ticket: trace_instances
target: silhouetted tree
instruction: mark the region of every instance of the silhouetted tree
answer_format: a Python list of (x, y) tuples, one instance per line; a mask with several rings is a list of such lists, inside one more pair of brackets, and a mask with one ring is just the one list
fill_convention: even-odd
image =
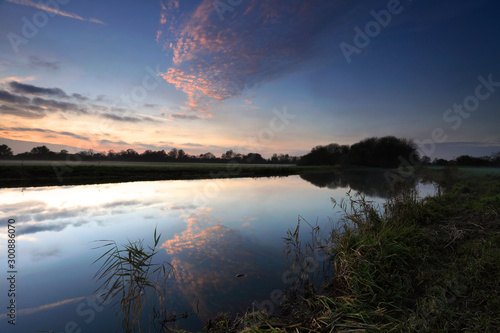
[(457, 165), (460, 166), (477, 166), (475, 167), (482, 166), (486, 166), (490, 165), (489, 157), (488, 159), (483, 157), (472, 157), (468, 155), (464, 155), (457, 157), (455, 160)]
[(365, 139), (351, 146), (341, 145), (334, 143), (324, 146), (319, 145), (313, 148), (311, 152), (301, 157), (297, 164), (304, 165), (329, 165), (344, 164), (386, 168), (395, 168), (399, 166), (403, 163), (415, 165), (420, 163), (420, 158), (415, 145), (412, 140), (402, 139), (390, 136), (380, 138), (374, 137)]
[(45, 146), (38, 146), (31, 149), (30, 154), (34, 155), (45, 156), (51, 153), (50, 149), (48, 148), (44, 145)]
[(200, 158), (203, 159), (209, 159), (209, 160), (217, 158), (215, 156), (215, 155), (210, 152), (206, 152), (208, 153), (202, 154), (201, 153)]
[[(115, 155), (117, 160), (131, 161), (138, 160), (139, 154), (138, 152), (137, 152), (133, 149), (130, 148), (126, 150), (121, 150), (120, 152)], [(110, 154), (111, 153), (108, 153), (108, 157)]]
[(247, 163), (264, 163), (267, 161), (260, 155), (262, 154), (254, 153), (250, 153), (243, 157), (243, 161)]
[(439, 159), (435, 158), (432, 163), (433, 165), (440, 166), (445, 166), (449, 164), (449, 161), (448, 161), (444, 159)]
[(96, 153), (93, 149), (89, 149), (87, 150), (81, 151), (76, 154), (81, 158), (81, 159), (87, 161), (100, 159), (99, 158), (100, 155), (96, 155)]
[(402, 139), (390, 136), (380, 138), (374, 137), (365, 139), (352, 145), (349, 151), (347, 160), (350, 165), (358, 165), (372, 167), (391, 168), (395, 168), (401, 165), (404, 161), (413, 165), (420, 163), (420, 158), (416, 148), (417, 148), (412, 140)]
[(492, 165), (499, 166), (500, 166), (500, 152), (495, 153), (491, 154), (490, 158)]
[(129, 149), (126, 150), (126, 155), (128, 156), (135, 157), (139, 155), (134, 149), (129, 148)]
[(301, 165), (333, 165), (340, 164), (344, 162), (345, 157), (349, 151), (349, 146), (336, 144), (337, 143), (332, 143), (325, 146), (319, 145), (313, 148), (311, 152), (301, 157), (297, 164)]
[(149, 161), (153, 161), (158, 162), (165, 161), (167, 155), (165, 151), (164, 150), (158, 151), (146, 150), (139, 156), (141, 157), (140, 160)]
[(185, 150), (180, 149), (179, 151), (178, 149), (177, 158), (179, 159), (183, 159), (187, 157), (187, 154), (183, 151)]
[(221, 157), (221, 159), (225, 159), (229, 160), (233, 159), (235, 154), (234, 154), (233, 150), (228, 150), (227, 152), (222, 154)]
[(106, 154), (103, 152), (97, 152), (93, 154), (92, 159), (95, 160), (106, 160)]
[(421, 163), (424, 165), (428, 165), (431, 164), (431, 158), (428, 156), (423, 156), (421, 159)]
[(175, 148), (171, 149), (168, 153), (168, 156), (172, 159), (177, 159), (178, 155), (178, 150)]
[(11, 148), (5, 144), (1, 144), (3, 145), (0, 145), (0, 158), (8, 158), (13, 156), (13, 153)]
[[(218, 158), (210, 152), (196, 156), (190, 155), (181, 149), (173, 148), (167, 153), (165, 150), (158, 151), (146, 150), (141, 154), (131, 148), (117, 152), (110, 150), (107, 153), (103, 152), (97, 152), (91, 149), (79, 152), (75, 154), (69, 154), (67, 150), (62, 150), (58, 153), (52, 152), (45, 146), (34, 147), (31, 151), (12, 156), (16, 159), (50, 159), (67, 160), (67, 158), (81, 160), (89, 160), (132, 161), (152, 161), (159, 162), (180, 161), (193, 163), (200, 162), (223, 163), (228, 161), (242, 163), (270, 163), (259, 154), (255, 153), (250, 153), (246, 155), (229, 150)], [(273, 163), (293, 163), (299, 158), (290, 156), (287, 154), (273, 154)], [(8, 151), (7, 146), (3, 144), (3, 151)], [(2, 157), (0, 152), (0, 159)]]
[(107, 158), (113, 160), (117, 158), (117, 153), (113, 150), (109, 150), (107, 156)]

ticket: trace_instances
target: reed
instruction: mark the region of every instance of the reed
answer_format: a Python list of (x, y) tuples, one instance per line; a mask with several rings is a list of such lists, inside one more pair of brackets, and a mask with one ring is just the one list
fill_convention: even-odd
[(107, 303), (116, 298), (114, 305), (119, 304), (120, 308), (117, 317), (117, 326), (121, 319), (121, 326), (125, 332), (143, 332), (141, 321), (144, 313), (149, 316), (148, 323), (153, 322), (151, 315), (162, 312), (164, 289), (166, 279), (174, 272), (172, 264), (166, 263), (154, 263), (153, 258), (158, 252), (157, 248), (161, 237), (155, 227), (153, 246), (145, 245), (144, 240), (130, 241), (121, 247), (113, 240), (97, 240), (103, 244), (95, 248), (105, 250), (94, 262), (102, 264), (93, 277), (99, 284), (97, 291), (103, 295), (102, 303)]

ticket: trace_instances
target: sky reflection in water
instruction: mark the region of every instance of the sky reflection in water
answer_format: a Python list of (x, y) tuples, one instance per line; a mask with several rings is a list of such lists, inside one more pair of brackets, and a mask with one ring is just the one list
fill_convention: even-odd
[[(280, 277), (286, 269), (285, 258), (281, 253), (282, 239), (288, 229), (295, 228), (299, 214), (312, 223), (328, 224), (328, 217), (337, 217), (330, 198), (342, 199), (350, 186), (358, 190), (361, 185), (369, 195), (382, 196), (383, 190), (380, 179), (360, 175), (340, 177), (330, 175), (326, 177), (311, 176), (279, 178), (198, 180), (194, 181), (165, 181), (18, 189), (0, 189), (0, 216), (2, 221), (12, 218), (16, 219), (18, 285), (16, 331), (54, 330), (62, 333), (70, 321), (84, 332), (95, 330), (113, 329), (116, 321), (113, 309), (109, 304), (104, 308), (96, 306), (94, 292), (98, 285), (91, 279), (98, 267), (91, 263), (102, 253), (91, 249), (99, 245), (95, 240), (110, 239), (122, 244), (139, 239), (152, 240), (155, 226), (162, 233), (161, 256), (159, 260), (168, 260), (176, 269), (176, 283), (170, 290), (168, 300), (171, 307), (181, 312), (195, 306), (200, 312), (199, 318), (187, 326), (195, 325), (220, 311), (243, 311), (254, 301), (268, 299), (270, 291), (285, 287)], [(6, 231), (0, 234), (0, 260), (6, 264)], [(4, 315), (0, 315), (2, 332), (14, 331)], [(2, 304), (7, 304), (6, 290), (2, 290)], [(209, 193), (207, 200), (199, 200), (202, 193)], [(246, 278), (236, 278), (236, 274), (246, 274)], [(431, 192), (432, 188), (423, 188), (423, 192)]]

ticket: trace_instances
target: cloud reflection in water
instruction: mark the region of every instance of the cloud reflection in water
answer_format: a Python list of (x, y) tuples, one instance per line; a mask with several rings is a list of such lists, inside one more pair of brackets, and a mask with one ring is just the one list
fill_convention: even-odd
[[(197, 303), (200, 319), (204, 320), (220, 311), (244, 311), (259, 294), (265, 294), (269, 292), (269, 285), (265, 285), (265, 281), (269, 281), (275, 269), (280, 266), (272, 262), (279, 258), (280, 249), (267, 247), (236, 229), (228, 228), (211, 216), (208, 208), (192, 214), (186, 219), (187, 227), (185, 231), (166, 241), (161, 246), (170, 258), (169, 260), (175, 268), (176, 274), (176, 282), (172, 292), (180, 291), (186, 302), (193, 304)], [(254, 299), (242, 299), (240, 295), (255, 296)], [(246, 274), (246, 278), (237, 278), (237, 274)], [(278, 256), (272, 256), (274, 250)]]

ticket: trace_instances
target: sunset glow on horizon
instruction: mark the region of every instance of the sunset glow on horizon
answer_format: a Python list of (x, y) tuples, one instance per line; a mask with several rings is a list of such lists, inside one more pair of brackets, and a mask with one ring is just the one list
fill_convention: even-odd
[(413, 139), (430, 158), (451, 158), (461, 155), (484, 156), (500, 150), (500, 61), (499, 24), (500, 4), (492, 0), (470, 1), (432, 0), (336, 1), (180, 0), (128, 1), (0, 0), (0, 139), (18, 154), (36, 145), (64, 145), (75, 151), (91, 149), (100, 152), (133, 149), (137, 151), (182, 149), (192, 156), (210, 152), (218, 156), (229, 150), (241, 153), (257, 152), (267, 158), (276, 152), (300, 157), (315, 146), (331, 143), (351, 144), (368, 137), (390, 135)]

